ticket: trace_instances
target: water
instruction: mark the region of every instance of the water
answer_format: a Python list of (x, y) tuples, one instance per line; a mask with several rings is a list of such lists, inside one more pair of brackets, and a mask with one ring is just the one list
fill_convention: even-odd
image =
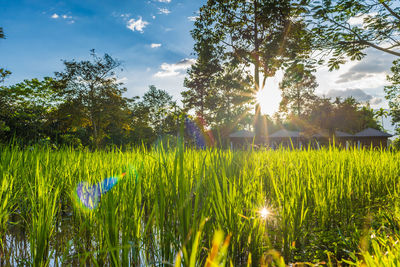
[[(84, 264), (87, 266), (95, 266), (94, 262), (100, 265), (110, 265), (110, 260), (109, 251), (102, 249), (96, 232), (92, 232), (89, 236), (78, 232), (79, 225), (74, 224), (74, 218), (72, 213), (66, 213), (56, 219), (53, 236), (50, 241), (49, 258), (49, 266), (78, 266)], [(29, 233), (29, 229), (26, 225), (23, 220), (16, 220), (19, 216), (13, 215), (12, 221), (15, 223), (9, 223), (7, 232), (5, 238), (5, 245), (4, 254), (0, 261), (0, 266), (24, 266), (31, 265), (31, 250)], [(162, 262), (160, 253), (157, 249), (151, 248), (147, 248), (141, 241), (139, 244), (139, 250), (135, 252), (135, 245), (139, 242), (131, 240), (124, 246), (119, 249), (119, 258), (122, 259), (122, 249), (128, 249), (128, 266), (145, 266), (158, 265)], [(122, 244), (122, 233), (120, 233), (119, 243)], [(139, 262), (135, 261), (136, 254), (139, 256)], [(154, 237), (157, 239), (155, 233)]]

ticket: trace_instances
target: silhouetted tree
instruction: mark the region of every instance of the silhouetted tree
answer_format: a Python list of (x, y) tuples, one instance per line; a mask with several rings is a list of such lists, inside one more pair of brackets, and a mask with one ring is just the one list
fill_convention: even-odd
[[(239, 61), (237, 68), (245, 66), (253, 68), (253, 94), (264, 88), (266, 78), (275, 75), (276, 70), (280, 68), (285, 61), (303, 56), (308, 53), (309, 42), (305, 25), (300, 17), (301, 10), (289, 0), (270, 0), (266, 1), (256, 0), (230, 0), (226, 1), (209, 1), (199, 9), (199, 17), (196, 21), (192, 35), (198, 45), (204, 44), (203, 36), (207, 36), (207, 46), (211, 45), (221, 53), (221, 58), (229, 60), (233, 58)], [(260, 119), (255, 120), (256, 136), (263, 136), (264, 128)], [(260, 111), (261, 107), (257, 106), (255, 111), (257, 118)]]
[(384, 89), (386, 94), (385, 98), (389, 101), (390, 114), (392, 118), (392, 122), (395, 126), (396, 124), (396, 130), (398, 134), (400, 131), (399, 125), (400, 121), (400, 59), (398, 59), (393, 62), (393, 65), (391, 69), (392, 75), (388, 75), (387, 78), (391, 83), (391, 85), (385, 87)]
[(127, 127), (128, 123), (127, 118), (127, 100), (122, 94), (127, 91), (117, 80), (116, 71), (120, 66), (120, 62), (112, 58), (110, 55), (106, 54), (102, 57), (98, 57), (92, 49), (91, 53), (92, 61), (86, 60), (78, 62), (74, 60), (70, 61), (64, 61), (65, 71), (55, 73), (59, 85), (66, 102), (61, 108), (68, 111), (71, 116), (64, 119), (69, 120), (71, 127), (77, 127), (84, 128), (90, 136), (90, 142), (97, 148), (103, 139), (107, 134), (106, 130), (110, 125), (118, 123), (120, 128)]
[(395, 0), (368, 0), (360, 1), (346, 0), (324, 1), (312, 1), (308, 0), (309, 13), (312, 17), (309, 24), (313, 28), (315, 49), (326, 51), (330, 56), (329, 65), (331, 69), (337, 69), (342, 64), (346, 62), (348, 58), (352, 60), (359, 60), (364, 57), (366, 48), (372, 48), (399, 57), (400, 53), (398, 49), (400, 46), (400, 9)]
[(52, 127), (52, 123), (51, 114), (55, 112), (58, 104), (63, 100), (58, 97), (54, 87), (54, 79), (47, 77), (40, 81), (38, 79), (26, 80), (17, 84), (6, 87), (4, 86), (0, 87), (0, 119), (3, 123), (3, 129), (2, 136), (3, 140), (10, 140), (13, 136), (26, 142), (37, 142), (45, 139), (54, 137), (55, 132)]
[(282, 92), (282, 99), (280, 105), (280, 111), (286, 113), (291, 113), (295, 114), (299, 117), (303, 117), (307, 107), (316, 97), (315, 92), (316, 87), (318, 86), (315, 75), (313, 74), (314, 70), (305, 64), (303, 63), (296, 62), (286, 69), (283, 79), (279, 85)]

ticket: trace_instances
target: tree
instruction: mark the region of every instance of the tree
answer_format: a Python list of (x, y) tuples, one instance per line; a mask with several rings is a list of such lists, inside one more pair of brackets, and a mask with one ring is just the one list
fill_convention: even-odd
[(143, 143), (146, 144), (151, 144), (156, 140), (156, 136), (151, 124), (150, 119), (150, 112), (148, 107), (144, 105), (142, 101), (132, 104), (131, 111), (130, 126), (131, 130), (129, 133), (129, 140), (135, 144), (140, 145)]
[(381, 108), (375, 112), (375, 117), (378, 118), (380, 117), (381, 118), (382, 128), (384, 128), (384, 125), (383, 118), (387, 118), (388, 114), (389, 115), (388, 111), (384, 110), (386, 109)]
[(312, 17), (309, 21), (313, 29), (315, 50), (323, 50), (333, 55), (328, 62), (330, 69), (338, 69), (340, 65), (346, 62), (346, 56), (353, 60), (359, 60), (365, 56), (364, 50), (367, 48), (373, 48), (383, 52), (397, 56), (400, 56), (400, 12), (400, 8), (394, 0), (366, 0), (362, 1), (344, 0), (322, 1), (309, 1), (309, 13)]
[[(7, 77), (12, 74), (11, 73), (11, 72), (3, 68), (0, 68), (0, 83), (3, 83), (6, 77)], [(4, 39), (5, 37), (3, 30), (2, 26), (1, 28), (0, 26), (0, 39)]]
[(3, 68), (0, 68), (0, 83), (3, 83), (6, 78), (10, 75), (11, 75), (11, 72)]
[(312, 129), (307, 129), (308, 131), (313, 132), (321, 130), (327, 130), (331, 134), (333, 133), (336, 127), (334, 123), (334, 106), (330, 98), (322, 97), (317, 97), (314, 101), (312, 105), (305, 121), (309, 123), (305, 124)]
[(165, 90), (158, 89), (153, 85), (151, 85), (148, 91), (144, 94), (142, 103), (144, 107), (148, 109), (149, 113), (149, 120), (150, 124), (157, 136), (162, 135), (166, 133), (165, 125), (166, 119), (173, 109), (176, 109), (177, 107), (176, 103), (172, 100), (172, 96), (168, 94)]
[(92, 61), (86, 60), (78, 62), (74, 60), (70, 61), (64, 61), (65, 69), (63, 72), (56, 72), (57, 81), (62, 94), (66, 101), (61, 109), (67, 110), (70, 115), (66, 120), (72, 128), (85, 128), (90, 137), (89, 142), (97, 148), (107, 135), (106, 129), (112, 124), (118, 123), (120, 128), (127, 127), (128, 122), (127, 109), (127, 99), (121, 95), (127, 90), (121, 84), (117, 82), (116, 69), (120, 66), (120, 62), (112, 58), (110, 55), (106, 54), (102, 57), (98, 57), (93, 49), (91, 52)]
[[(0, 95), (0, 112), (3, 113), (3, 112), (5, 109), (5, 108), (4, 104), (6, 100), (5, 97), (6, 97), (3, 91), (5, 89), (4, 87), (0, 85), (1, 94)], [(10, 74), (11, 76), (11, 72), (3, 68), (0, 68), (0, 84), (4, 83), (4, 81)], [(0, 133), (2, 134), (10, 130), (10, 129), (3, 120), (0, 120)], [(5, 38), (4, 34), (3, 29), (4, 28), (0, 27), (0, 39), (4, 39)]]
[(216, 93), (213, 89), (213, 85), (216, 75), (221, 72), (220, 60), (217, 55), (217, 51), (213, 49), (210, 40), (207, 40), (205, 36), (202, 36), (201, 42), (199, 41), (195, 46), (195, 50), (198, 56), (196, 62), (188, 71), (188, 76), (184, 81), (184, 86), (189, 89), (181, 93), (183, 99), (182, 101), (186, 110), (194, 109), (199, 116), (211, 122), (211, 116), (213, 104), (213, 97)]
[(374, 111), (370, 106), (369, 104), (365, 105), (364, 105), (359, 108), (360, 118), (360, 126), (358, 131), (360, 131), (367, 128), (371, 128), (383, 130), (383, 126), (379, 125), (378, 121), (376, 119)]
[(313, 132), (323, 130), (327, 130), (332, 136), (336, 130), (352, 133), (355, 133), (370, 127), (377, 129), (381, 129), (375, 118), (373, 110), (368, 106), (362, 105), (359, 103), (352, 97), (344, 99), (337, 98), (333, 101), (329, 98), (321, 98), (317, 97), (312, 105), (310, 110), (306, 116), (304, 126), (311, 128), (307, 131)]
[(142, 143), (148, 145), (153, 144), (158, 139), (160, 140), (169, 135), (176, 135), (180, 124), (179, 123), (178, 119), (182, 112), (180, 108), (169, 94), (165, 91), (157, 88), (152, 84), (144, 95), (141, 101), (135, 102), (130, 105), (131, 114), (130, 119), (130, 125), (129, 140), (134, 143), (141, 145)]
[(9, 141), (12, 137), (16, 137), (20, 140), (27, 142), (37, 142), (44, 139), (54, 137), (55, 133), (52, 123), (51, 114), (56, 111), (58, 105), (61, 101), (54, 88), (54, 80), (49, 77), (45, 77), (42, 81), (35, 79), (27, 80), (11, 86), (6, 87), (4, 86), (0, 87), (0, 119), (7, 130), (2, 132), (4, 141)]
[(299, 117), (303, 116), (305, 112), (305, 108), (315, 99), (315, 90), (318, 85), (316, 81), (316, 77), (313, 73), (315, 70), (309, 67), (303, 63), (296, 62), (287, 68), (282, 81), (279, 86), (282, 91), (282, 100), (280, 104), (280, 111), (295, 114)]
[[(325, 54), (330, 56), (328, 63), (330, 70), (337, 69), (350, 58), (350, 60), (361, 60), (366, 54), (364, 49), (371, 48), (376, 49), (382, 52), (400, 57), (400, 8), (396, 0), (366, 0), (362, 1), (344, 0), (322, 1), (314, 1), (308, 0), (309, 8), (308, 13), (311, 17), (309, 21), (312, 29), (315, 50), (325, 51)], [(398, 84), (395, 80), (400, 81), (396, 74), (400, 70), (399, 65), (399, 60), (394, 60), (392, 70), (394, 75), (388, 78), (394, 85), (385, 87), (386, 97), (389, 101), (393, 122), (396, 123), (400, 121), (400, 116), (398, 100), (399, 96)]]
[[(192, 32), (193, 37), (197, 43), (203, 44), (203, 36), (207, 36), (209, 41), (214, 45), (214, 48), (223, 52), (223, 59), (232, 58), (236, 59), (243, 65), (253, 68), (254, 72), (253, 81), (254, 87), (253, 91), (254, 95), (263, 88), (267, 77), (273, 76), (287, 59), (297, 57), (308, 52), (307, 48), (308, 46), (306, 35), (305, 26), (299, 16), (301, 9), (291, 6), (291, 0), (270, 0), (266, 1), (256, 0), (230, 0), (226, 1), (209, 1), (204, 6), (200, 8), (199, 17), (195, 23), (195, 28)], [(256, 123), (256, 135), (261, 137), (263, 127), (258, 127), (259, 123)], [(256, 117), (260, 112), (259, 105), (256, 109)]]
[(229, 134), (233, 130), (240, 128), (244, 126), (244, 120), (250, 109), (250, 105), (253, 101), (251, 77), (248, 72), (245, 71), (236, 67), (235, 63), (227, 62), (223, 67), (223, 72), (217, 76), (214, 83), (215, 93), (213, 106), (214, 112), (214, 125), (228, 129), (225, 134)]
[(386, 94), (385, 98), (390, 101), (389, 102), (390, 114), (392, 118), (392, 123), (396, 125), (396, 130), (399, 134), (400, 130), (400, 129), (398, 125), (400, 122), (400, 59), (398, 59), (393, 62), (393, 65), (391, 69), (392, 74), (390, 77), (388, 74), (387, 78), (392, 84), (388, 86), (385, 86), (384, 89)]

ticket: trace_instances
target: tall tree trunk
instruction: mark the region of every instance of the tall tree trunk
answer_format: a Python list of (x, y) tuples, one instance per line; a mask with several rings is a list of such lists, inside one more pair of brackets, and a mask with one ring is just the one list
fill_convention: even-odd
[(298, 117), (300, 117), (301, 110), (301, 106), (300, 101), (301, 101), (300, 94), (300, 90), (298, 86), (297, 87), (297, 107)]
[[(259, 53), (260, 53), (258, 33), (258, 19), (257, 15), (258, 11), (258, 0), (255, 0), (254, 3), (254, 61), (255, 59), (254, 66), (254, 88), (255, 94), (258, 94), (260, 89), (260, 70)], [(261, 113), (261, 107), (259, 103), (256, 103), (255, 110), (254, 126), (255, 132), (255, 143), (260, 144), (265, 143), (266, 139), (266, 124), (264, 119)]]
[(200, 102), (201, 100), (200, 113), (200, 118), (203, 119), (204, 119), (204, 110), (205, 100), (204, 91), (204, 87), (201, 92), (201, 98)]
[(94, 144), (97, 149), (98, 145), (98, 133), (97, 124), (95, 120), (95, 106), (94, 85), (91, 85), (90, 88), (89, 96), (90, 100), (90, 118), (93, 129), (93, 138)]

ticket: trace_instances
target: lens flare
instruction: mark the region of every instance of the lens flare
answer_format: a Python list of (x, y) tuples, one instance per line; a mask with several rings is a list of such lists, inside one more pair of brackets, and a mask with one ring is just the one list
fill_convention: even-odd
[(79, 205), (81, 207), (90, 211), (96, 209), (100, 201), (102, 196), (113, 188), (127, 173), (123, 173), (117, 177), (111, 177), (107, 178), (100, 182), (96, 184), (92, 185), (87, 182), (81, 182), (78, 184), (74, 193), (76, 201)]
[(189, 138), (193, 140), (195, 145), (200, 148), (203, 149), (207, 146), (206, 145), (212, 146), (214, 143), (214, 139), (211, 132), (205, 130), (205, 124), (206, 126), (204, 119), (200, 117), (198, 117), (193, 121), (187, 116), (185, 116), (185, 130)]
[(268, 219), (271, 215), (271, 211), (268, 208), (264, 207), (261, 209), (260, 209), (259, 213), (260, 217), (264, 220)]

